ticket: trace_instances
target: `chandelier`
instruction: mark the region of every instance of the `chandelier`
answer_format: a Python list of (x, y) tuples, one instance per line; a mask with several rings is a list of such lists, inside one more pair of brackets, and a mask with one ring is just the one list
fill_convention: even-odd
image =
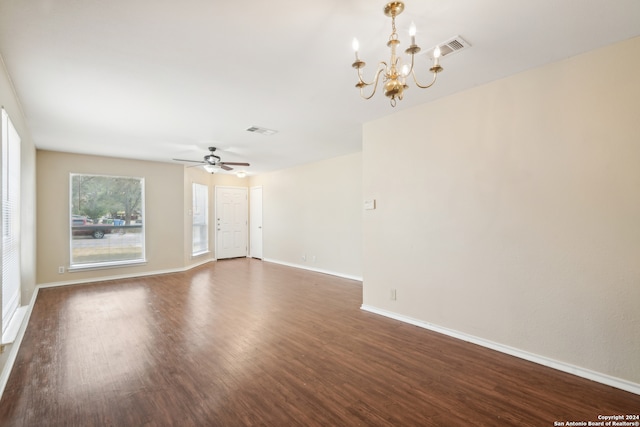
[[(404, 52), (410, 56), (410, 64), (402, 64), (401, 58), (397, 56), (396, 49), (400, 43), (396, 29), (395, 19), (404, 9), (404, 3), (400, 1), (395, 1), (387, 4), (384, 8), (384, 14), (392, 19), (392, 31), (387, 44), (391, 51), (389, 63), (382, 61), (378, 64), (378, 68), (372, 81), (367, 83), (363, 78), (362, 71), (366, 64), (358, 57), (359, 44), (357, 39), (353, 39), (353, 48), (355, 52), (355, 61), (351, 66), (357, 70), (358, 82), (355, 86), (360, 90), (361, 98), (370, 99), (375, 95), (381, 74), (383, 75), (385, 96), (389, 97), (392, 108), (396, 106), (397, 99), (402, 101), (404, 90), (408, 88), (406, 81), (407, 77), (411, 75), (417, 87), (424, 89), (431, 87), (435, 82), (438, 74), (444, 69), (439, 65), (440, 48), (436, 47), (433, 53), (434, 60), (430, 70), (433, 74), (432, 82), (423, 85), (417, 80), (414, 69), (414, 56), (422, 50), (415, 42), (416, 27), (412, 22), (410, 29), (411, 44)], [(369, 86), (373, 86), (373, 90), (369, 95), (365, 95), (364, 89)]]

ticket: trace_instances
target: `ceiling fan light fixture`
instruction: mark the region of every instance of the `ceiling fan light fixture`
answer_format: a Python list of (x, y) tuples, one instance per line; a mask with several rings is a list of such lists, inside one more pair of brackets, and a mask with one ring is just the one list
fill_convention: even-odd
[(216, 168), (213, 165), (207, 164), (203, 166), (205, 170), (209, 173), (213, 174), (214, 173)]

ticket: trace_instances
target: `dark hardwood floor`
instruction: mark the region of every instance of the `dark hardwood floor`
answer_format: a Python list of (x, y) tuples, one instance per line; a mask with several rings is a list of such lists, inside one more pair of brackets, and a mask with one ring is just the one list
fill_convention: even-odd
[(640, 414), (640, 396), (625, 392), (409, 325), (360, 310), (362, 285), (358, 282), (248, 259), (236, 259), (209, 264), (184, 273), (40, 290), (17, 360), (0, 404), (0, 426), (456, 426), (553, 426), (555, 422), (598, 421), (598, 415)]

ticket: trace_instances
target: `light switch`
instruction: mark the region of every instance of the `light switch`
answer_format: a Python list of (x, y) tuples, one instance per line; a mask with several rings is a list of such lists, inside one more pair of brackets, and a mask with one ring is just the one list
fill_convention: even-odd
[(376, 207), (376, 203), (375, 199), (370, 199), (372, 200), (365, 200), (364, 203), (364, 209), (367, 210), (374, 210)]

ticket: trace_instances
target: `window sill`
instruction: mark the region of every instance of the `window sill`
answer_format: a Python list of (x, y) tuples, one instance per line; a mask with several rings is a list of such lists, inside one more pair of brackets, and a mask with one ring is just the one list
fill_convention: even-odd
[(204, 250), (206, 251), (196, 252), (198, 253), (193, 253), (191, 256), (192, 260), (194, 258), (202, 257), (200, 256), (206, 255), (212, 253), (208, 250)]
[(16, 339), (21, 326), (26, 316), (28, 310), (28, 306), (22, 306), (17, 308), (11, 319), (7, 328), (2, 335), (2, 340), (1, 345), (6, 345), (14, 343)]
[(128, 267), (148, 264), (146, 260), (137, 260), (135, 261), (120, 262), (106, 263), (99, 263), (79, 265), (70, 266), (67, 271), (71, 273), (74, 272), (90, 270), (106, 269), (115, 268)]

